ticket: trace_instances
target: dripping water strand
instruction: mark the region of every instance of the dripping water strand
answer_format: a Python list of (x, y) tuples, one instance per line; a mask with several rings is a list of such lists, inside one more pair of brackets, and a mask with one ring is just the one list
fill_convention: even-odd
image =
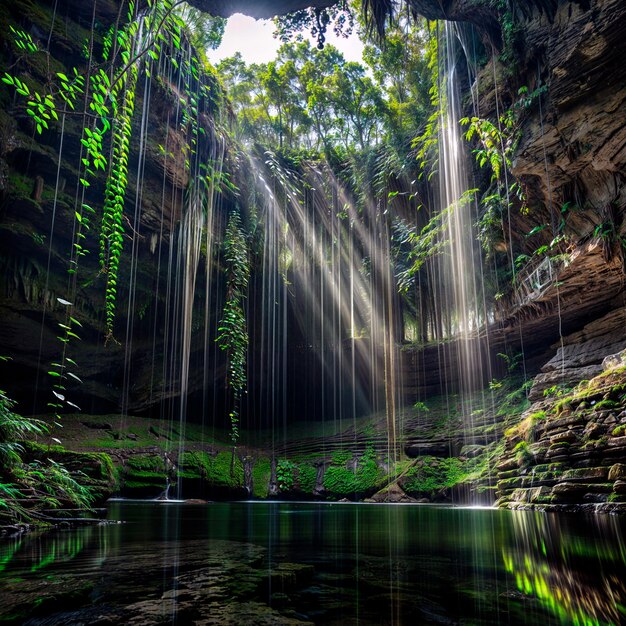
[[(548, 202), (551, 219), (552, 233), (553, 240), (557, 238), (552, 192), (550, 173), (548, 165), (543, 116), (542, 98), (540, 94), (539, 101), (539, 114), (543, 157), (545, 174), (548, 193)], [(561, 372), (562, 378), (564, 381), (565, 359), (564, 342), (562, 324), (562, 319), (560, 289), (560, 282), (557, 275), (555, 282), (557, 301), (558, 328), (560, 349), (561, 351)], [(539, 61), (537, 63), (537, 74), (538, 86), (541, 87), (541, 77)]]

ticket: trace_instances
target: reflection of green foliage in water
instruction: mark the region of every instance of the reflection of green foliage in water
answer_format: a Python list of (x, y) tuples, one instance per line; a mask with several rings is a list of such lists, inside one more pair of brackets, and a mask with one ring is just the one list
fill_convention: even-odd
[[(0, 556), (0, 573), (6, 572), (9, 576), (12, 562), (23, 553), (34, 554), (35, 558), (29, 560), (31, 564), (29, 570), (32, 573), (62, 562), (68, 562), (76, 558), (85, 548), (93, 534), (93, 527), (86, 527), (79, 532), (46, 535), (43, 543), (36, 535), (30, 535), (26, 537), (16, 537), (8, 539)], [(39, 539), (36, 550), (33, 550), (33, 539)], [(19, 562), (21, 567), (22, 560), (20, 557)]]
[(23, 537), (18, 538), (12, 538), (7, 541), (9, 542), (4, 544), (3, 553), (4, 554), (0, 554), (0, 574), (9, 566), (15, 555), (19, 549), (22, 543)]
[[(564, 533), (556, 534), (543, 517), (514, 516), (515, 535), (518, 541), (517, 548), (504, 547), (502, 553), (505, 570), (514, 577), (516, 587), (523, 594), (534, 597), (545, 608), (558, 617), (562, 624), (571, 624), (575, 626), (607, 626), (622, 623), (626, 615), (626, 586), (620, 577), (609, 575), (612, 564), (617, 571), (622, 571), (626, 563), (626, 550), (615, 549), (613, 544), (602, 544), (588, 539), (582, 540)], [(590, 564), (601, 559), (608, 569), (601, 580), (595, 581), (584, 575), (586, 562)], [(558, 540), (558, 545), (552, 546), (550, 536)]]
[[(43, 569), (51, 565), (53, 565), (61, 561), (71, 561), (84, 549), (86, 541), (86, 535), (83, 533), (72, 533), (65, 535), (56, 536), (52, 542), (42, 554), (38, 562), (34, 563), (31, 567), (31, 572)], [(88, 530), (93, 531), (90, 527)]]

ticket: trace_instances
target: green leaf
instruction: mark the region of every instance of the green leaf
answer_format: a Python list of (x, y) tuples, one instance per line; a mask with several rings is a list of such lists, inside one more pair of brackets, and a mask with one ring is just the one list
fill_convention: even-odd
[(543, 224), (533, 228), (526, 236), (526, 237), (530, 237), (535, 234), (542, 231), (543, 230), (547, 227), (547, 224)]

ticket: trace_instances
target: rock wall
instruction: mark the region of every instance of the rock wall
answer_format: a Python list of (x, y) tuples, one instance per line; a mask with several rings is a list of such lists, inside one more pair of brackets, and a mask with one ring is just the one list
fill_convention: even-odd
[(626, 416), (626, 339), (623, 332), (616, 334), (613, 330), (616, 315), (624, 325), (624, 311), (618, 311), (586, 326), (582, 332), (565, 338), (552, 360), (544, 366), (544, 372), (535, 379), (530, 395), (534, 402), (523, 415), (519, 424), (505, 432), (505, 449), (497, 467), (500, 505), (512, 508), (539, 506), (554, 509), (586, 507), (593, 510), (626, 511)]
[[(563, 234), (569, 245), (577, 246), (595, 237), (601, 239), (606, 261), (616, 254), (623, 260), (621, 241), (626, 233), (624, 214), (626, 203), (626, 117), (623, 113), (626, 101), (626, 71), (622, 62), (626, 49), (623, 33), (626, 20), (626, 6), (619, 0), (590, 0), (586, 2), (519, 2), (498, 16), (503, 33), (501, 48), (491, 44), (492, 57), (479, 75), (480, 115), (495, 120), (509, 108), (515, 115), (514, 129), (519, 138), (513, 157), (512, 173), (520, 181), (527, 200), (528, 211), (512, 211), (510, 245), (529, 254)], [(535, 227), (544, 228), (530, 239), (526, 235)]]
[[(104, 176), (94, 176), (83, 200), (97, 211), (82, 246), (91, 252), (80, 259), (74, 303), (76, 319), (81, 323), (80, 338), (70, 344), (68, 355), (79, 364), (82, 383), (71, 388), (72, 400), (85, 411), (95, 413), (119, 410), (124, 403), (128, 411), (147, 411), (177, 394), (174, 371), (168, 379), (163, 370), (164, 337), (175, 333), (165, 296), (178, 279), (176, 263), (176, 235), (189, 177), (185, 164), (186, 137), (181, 120), (179, 76), (174, 72), (150, 79), (142, 72), (137, 93), (129, 162), (129, 179), (124, 208), (124, 248), (119, 274), (115, 337), (105, 345), (104, 293), (105, 279), (98, 262), (98, 237), (104, 193)], [(0, 361), (0, 376), (8, 393), (17, 400), (23, 413), (43, 412), (50, 397), (48, 371), (61, 352), (57, 325), (64, 322), (66, 308), (57, 298), (68, 299), (73, 277), (68, 273), (77, 202), (81, 192), (79, 179), (82, 117), (71, 113), (38, 136), (23, 102), (3, 83), (0, 89), (0, 325), (0, 356), (11, 356), (11, 362)], [(41, 90), (60, 71), (70, 76), (75, 65), (83, 74), (86, 70), (82, 49), (91, 36), (92, 4), (67, 1), (22, 0), (0, 7), (0, 65), (18, 75), (34, 90)], [(114, 23), (118, 12), (117, 3), (97, 2), (95, 17), (94, 54), (99, 55), (108, 24)], [(9, 26), (27, 31), (40, 50), (26, 55), (16, 47)], [(200, 113), (206, 131), (198, 144), (213, 141), (211, 119)], [(189, 387), (200, 388), (203, 374), (195, 369)], [(202, 77), (219, 94), (217, 78), (209, 72)], [(143, 110), (150, 132), (145, 143), (141, 142)], [(201, 268), (197, 284), (200, 293), (205, 283)], [(228, 212), (230, 199), (226, 193), (221, 206)], [(192, 360), (197, 357), (202, 342), (196, 342)], [(139, 185), (136, 172), (141, 165), (143, 174)], [(45, 53), (50, 32), (50, 56)], [(214, 219), (217, 230), (221, 226), (219, 215)], [(129, 298), (134, 306), (129, 316)], [(132, 328), (132, 341), (126, 331)]]

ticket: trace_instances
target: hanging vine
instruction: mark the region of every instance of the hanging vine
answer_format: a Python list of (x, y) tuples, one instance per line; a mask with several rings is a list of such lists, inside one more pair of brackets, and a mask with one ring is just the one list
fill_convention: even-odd
[[(66, 398), (66, 382), (71, 378), (81, 382), (75, 372), (79, 366), (66, 354), (70, 342), (79, 339), (78, 330), (81, 325), (74, 311), (79, 260), (90, 252), (85, 242), (98, 206), (88, 199), (91, 185), (101, 172), (106, 174), (104, 199), (102, 205), (99, 238), (99, 259), (101, 271), (106, 277), (105, 298), (106, 337), (110, 340), (113, 336), (119, 270), (124, 240), (124, 206), (128, 183), (129, 163), (136, 90), (141, 69), (149, 79), (154, 63), (163, 72), (165, 66), (183, 74), (185, 102), (181, 102), (183, 133), (188, 143), (185, 147), (186, 169), (193, 175), (191, 163), (196, 154), (199, 135), (206, 133), (198, 123), (199, 97), (205, 97), (210, 106), (219, 106), (221, 95), (216, 81), (201, 82), (198, 61), (188, 49), (186, 24), (179, 13), (180, 0), (149, 0), (140, 15), (135, 1), (131, 0), (124, 11), (121, 4), (117, 20), (103, 34), (99, 61), (94, 53), (95, 9), (93, 13), (91, 35), (83, 43), (84, 70), (74, 67), (64, 72), (58, 72), (41, 87), (35, 89), (18, 76), (6, 71), (0, 80), (14, 91), (19, 106), (20, 99), (25, 102), (24, 110), (32, 121), (34, 135), (41, 135), (50, 129), (53, 123), (60, 122), (62, 135), (67, 115), (83, 116), (77, 172), (77, 200), (73, 211), (74, 233), (68, 271), (71, 277), (68, 298), (57, 298), (57, 303), (64, 311), (58, 338), (62, 345), (61, 356), (52, 363), (48, 373), (52, 378), (53, 400), (48, 405), (59, 420), (59, 412), (68, 406), (79, 408)], [(49, 54), (40, 43), (25, 31), (11, 26), (10, 30), (18, 61), (28, 55)], [(199, 93), (191, 88), (190, 75), (200, 87)], [(209, 167), (201, 163), (198, 168)]]
[(121, 107), (114, 106), (116, 121), (112, 139), (112, 158), (109, 175), (106, 184), (100, 240), (100, 260), (102, 269), (106, 275), (106, 286), (105, 301), (107, 338), (112, 337), (116, 303), (118, 271), (123, 247), (123, 217), (124, 201), (128, 180), (128, 164), (136, 88), (138, 73), (137, 65), (131, 67), (124, 81)]
[(228, 354), (228, 385), (232, 394), (232, 407), (229, 415), (231, 424), (231, 442), (236, 446), (239, 436), (240, 403), (247, 382), (246, 369), (248, 338), (245, 312), (243, 306), (250, 274), (247, 244), (238, 214), (233, 212), (230, 216), (226, 230), (223, 246), (227, 293), (222, 318), (219, 324), (217, 341), (220, 348)]

